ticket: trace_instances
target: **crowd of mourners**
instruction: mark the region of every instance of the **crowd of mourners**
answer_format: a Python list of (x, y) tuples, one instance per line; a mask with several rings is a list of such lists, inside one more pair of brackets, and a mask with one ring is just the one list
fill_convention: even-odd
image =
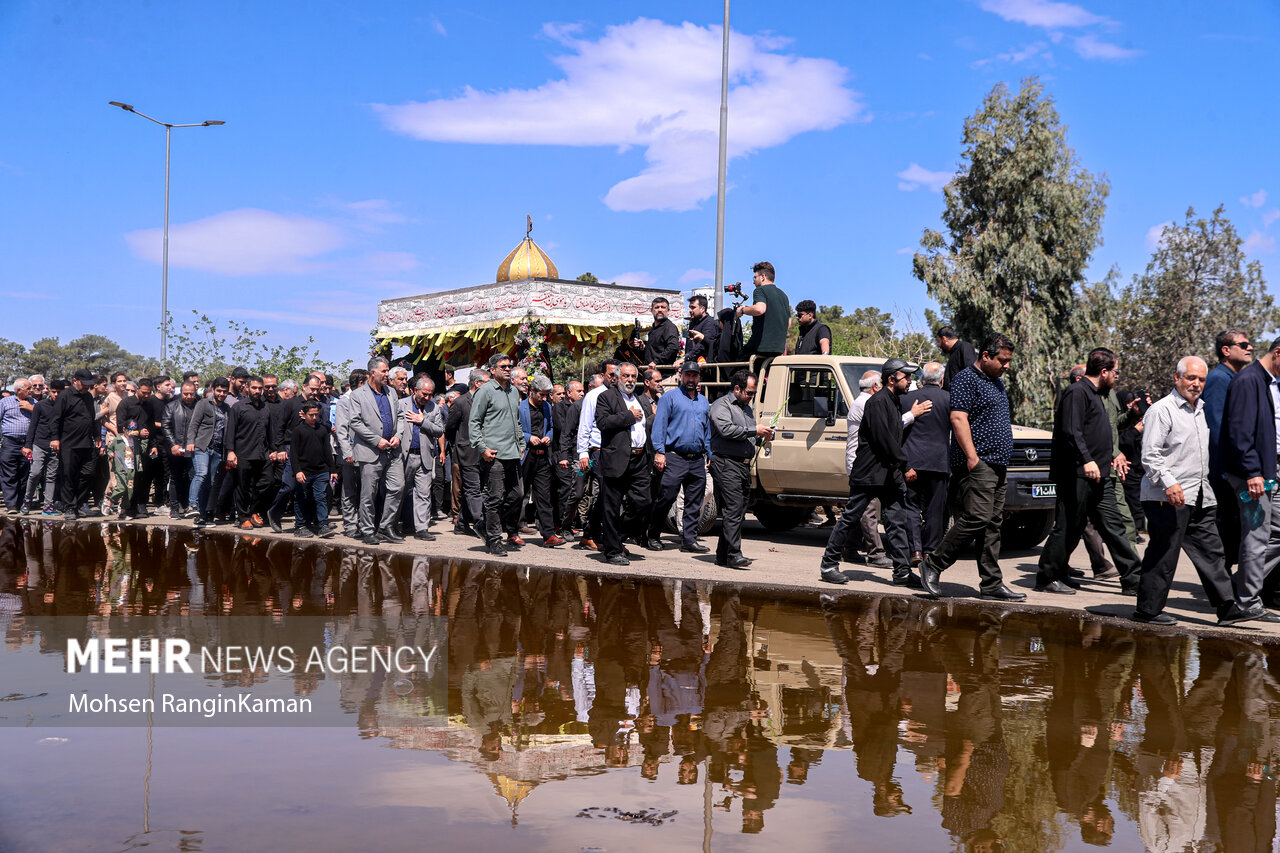
[[(789, 347), (792, 310), (767, 261), (754, 266), (755, 290), (730, 316), (711, 321), (704, 296), (690, 298), (690, 325), (683, 335), (667, 317), (668, 302), (655, 298), (649, 334), (628, 341), (587, 380), (556, 384), (499, 352), (455, 383), (455, 368), (443, 364), (444, 384), (377, 355), (343, 381), (317, 370), (300, 382), (235, 368), (225, 376), (138, 377), (77, 369), (70, 379), (20, 378), (0, 403), (0, 488), (8, 514), (145, 519), (154, 504), (201, 527), (269, 528), (280, 534), (289, 515), (298, 538), (345, 536), (369, 545), (435, 538), (432, 523), (447, 520), (456, 534), (481, 538), (489, 554), (503, 557), (537, 531), (542, 546), (598, 550), (606, 564), (625, 566), (640, 557), (628, 544), (659, 552), (672, 508), (681, 502), (679, 550), (707, 554), (699, 538), (708, 478), (721, 521), (714, 562), (738, 570), (751, 566), (741, 547), (755, 453), (774, 433), (752, 415), (758, 376), (739, 369), (713, 402), (703, 392), (702, 373), (721, 351), (720, 338), (744, 315), (754, 317), (752, 338), (734, 354), (761, 363), (780, 354), (829, 354), (832, 336), (808, 299), (797, 304), (798, 342)], [(1070, 596), (1089, 578), (1067, 562), (1083, 538), (1095, 580), (1118, 580), (1121, 594), (1137, 596), (1136, 621), (1173, 624), (1164, 608), (1181, 550), (1192, 560), (1221, 624), (1280, 620), (1268, 607), (1280, 603), (1280, 507), (1274, 508), (1280, 441), (1280, 338), (1256, 361), (1247, 333), (1232, 328), (1217, 335), (1215, 368), (1193, 354), (1179, 360), (1166, 398), (1117, 392), (1120, 365), (1113, 351), (1097, 347), (1074, 369), (1055, 406), (1050, 472), (1057, 494), (1055, 523), (1039, 559), (1035, 591)], [(915, 366), (897, 357), (863, 374), (848, 410), (846, 460), (850, 494), (843, 510), (811, 523), (833, 527), (818, 570), (822, 582), (844, 584), (846, 559), (890, 570), (893, 583), (945, 597), (940, 575), (971, 547), (976, 548), (981, 598), (1015, 602), (1027, 596), (1005, 585), (999, 563), (1007, 471), (1013, 447), (1009, 400), (1001, 378), (1015, 357), (1015, 342), (997, 333), (974, 347), (946, 325), (935, 336), (948, 361)], [(677, 376), (677, 387), (664, 387), (664, 367)], [(1141, 559), (1136, 549), (1143, 531), (1150, 538)]]

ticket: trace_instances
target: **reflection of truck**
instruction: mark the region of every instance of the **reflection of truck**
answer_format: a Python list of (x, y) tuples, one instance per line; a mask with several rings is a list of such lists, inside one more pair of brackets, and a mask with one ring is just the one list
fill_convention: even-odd
[[(759, 375), (754, 411), (758, 423), (775, 425), (775, 436), (758, 450), (753, 467), (753, 491), (749, 505), (756, 518), (769, 530), (787, 530), (803, 524), (817, 506), (843, 503), (848, 495), (845, 455), (848, 406), (858, 393), (858, 381), (865, 370), (880, 370), (883, 358), (811, 355), (778, 357), (769, 362), (764, 375)], [(1052, 527), (1056, 493), (1048, 475), (1051, 433), (1015, 425), (1013, 457), (1009, 467), (1002, 545), (1010, 549), (1026, 549), (1041, 543)], [(731, 373), (747, 367), (746, 363), (706, 365), (702, 376), (704, 393), (712, 401), (728, 391)], [(704, 528), (709, 528), (717, 512), (713, 500), (703, 511)]]

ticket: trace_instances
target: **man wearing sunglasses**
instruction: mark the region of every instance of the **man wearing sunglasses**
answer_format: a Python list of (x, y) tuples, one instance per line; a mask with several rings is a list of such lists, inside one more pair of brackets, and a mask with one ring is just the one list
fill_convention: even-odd
[(1206, 421), (1209, 431), (1210, 480), (1218, 506), (1216, 521), (1226, 556), (1226, 565), (1229, 569), (1238, 562), (1240, 538), (1239, 508), (1233, 491), (1225, 478), (1219, 446), (1228, 385), (1237, 373), (1253, 361), (1253, 346), (1247, 333), (1243, 330), (1234, 328), (1222, 331), (1215, 337), (1215, 352), (1219, 363), (1208, 373), (1202, 396)]

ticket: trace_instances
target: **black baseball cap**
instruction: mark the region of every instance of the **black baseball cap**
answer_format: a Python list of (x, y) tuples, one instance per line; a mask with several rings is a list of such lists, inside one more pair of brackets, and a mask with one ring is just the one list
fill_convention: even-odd
[(84, 384), (92, 384), (94, 375), (93, 372), (86, 368), (80, 368), (75, 371), (73, 375), (74, 379), (79, 381)]

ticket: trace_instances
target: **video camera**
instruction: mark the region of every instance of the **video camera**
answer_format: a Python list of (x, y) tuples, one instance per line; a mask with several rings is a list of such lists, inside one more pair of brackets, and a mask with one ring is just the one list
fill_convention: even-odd
[(726, 294), (731, 294), (735, 300), (734, 307), (736, 307), (747, 299), (742, 288), (742, 283), (739, 281), (731, 285), (724, 285), (723, 289)]

